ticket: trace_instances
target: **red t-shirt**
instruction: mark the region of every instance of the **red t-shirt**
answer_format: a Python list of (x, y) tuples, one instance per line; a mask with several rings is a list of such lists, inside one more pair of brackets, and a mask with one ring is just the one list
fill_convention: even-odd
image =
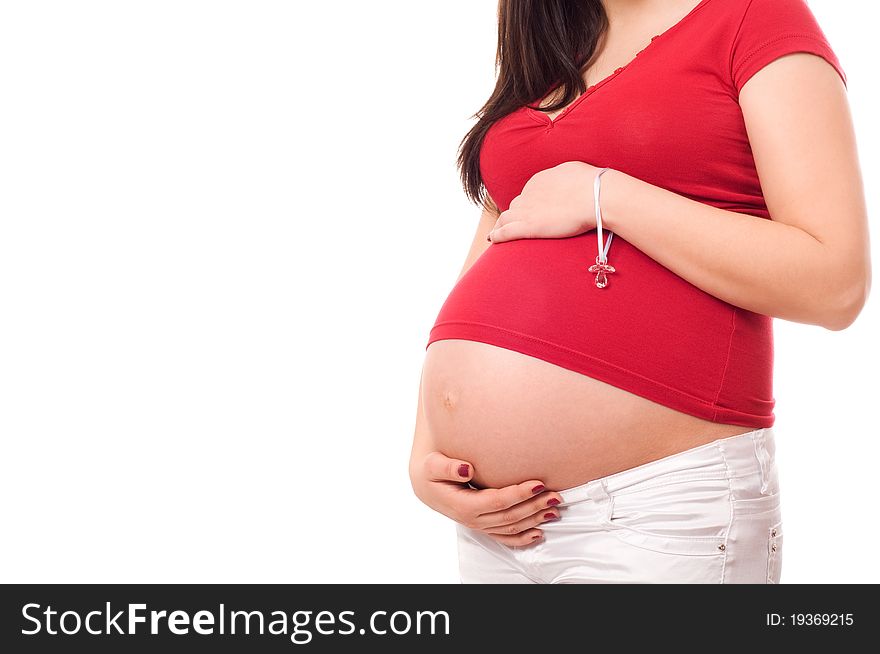
[[(597, 255), (596, 230), (565, 239), (525, 239), (491, 244), (456, 284), (440, 310), (427, 342), (453, 338), (479, 341), (514, 350), (603, 381), (675, 409), (708, 420), (758, 428), (774, 425), (772, 318), (731, 305), (697, 288), (615, 234), (607, 259), (617, 269), (604, 289), (595, 287), (595, 274), (587, 271)], [(479, 158), (487, 191), (503, 211), (534, 173), (575, 159), (615, 169), (714, 207), (769, 219), (738, 99), (743, 84), (762, 67), (787, 53), (806, 52), (825, 58), (847, 82), (839, 62), (805, 0), (702, 0), (687, 16), (649, 43), (630, 63), (588, 89), (551, 122), (544, 113), (523, 106), (491, 125)]]

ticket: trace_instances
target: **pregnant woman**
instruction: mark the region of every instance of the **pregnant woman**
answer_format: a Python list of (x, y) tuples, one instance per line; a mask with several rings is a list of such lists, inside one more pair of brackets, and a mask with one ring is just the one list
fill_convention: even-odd
[(858, 317), (869, 292), (871, 278), (865, 201), (842, 68), (805, 0), (500, 0), (497, 86), (462, 143), (458, 160), (465, 192), (483, 211), (464, 267), (430, 331), (420, 388), (409, 476), (421, 501), (456, 522), (461, 580), (465, 583), (564, 583), (631, 582), (779, 583), (782, 557), (780, 494), (774, 457), (773, 317), (842, 331)]

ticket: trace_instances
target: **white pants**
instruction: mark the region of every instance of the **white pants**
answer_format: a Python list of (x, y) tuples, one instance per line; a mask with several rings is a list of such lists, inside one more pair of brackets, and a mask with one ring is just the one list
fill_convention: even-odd
[(456, 523), (461, 583), (779, 583), (782, 551), (782, 527), (773, 428), (762, 428), (700, 446), (561, 491), (560, 520), (539, 524), (545, 536), (535, 544), (518, 547), (502, 546), (484, 533)]

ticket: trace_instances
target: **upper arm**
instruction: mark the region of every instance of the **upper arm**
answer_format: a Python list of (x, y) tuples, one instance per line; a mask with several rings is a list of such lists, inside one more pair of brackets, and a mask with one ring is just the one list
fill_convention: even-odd
[(855, 285), (870, 286), (870, 271), (867, 214), (854, 130), (844, 82), (837, 70), (824, 59), (811, 53), (797, 52), (779, 57), (755, 72), (741, 88), (740, 103), (767, 208), (773, 220), (799, 227), (824, 245), (828, 253), (828, 268)]
[(457, 279), (460, 279), (485, 250), (491, 245), (487, 240), (487, 236), (497, 221), (499, 213), (496, 205), (492, 199), (487, 197), (490, 208), (484, 208), (481, 213), (471, 245), (462, 269)]

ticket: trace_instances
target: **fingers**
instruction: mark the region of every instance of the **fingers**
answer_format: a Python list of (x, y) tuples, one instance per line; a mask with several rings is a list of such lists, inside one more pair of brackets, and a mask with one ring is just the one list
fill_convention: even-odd
[[(498, 230), (509, 223), (516, 220), (516, 214), (512, 212), (514, 201), (512, 201), (507, 210), (500, 212), (496, 221), (492, 228), (487, 235), (487, 239), (491, 242), (499, 241), (503, 240), (503, 232), (499, 234)], [(518, 196), (513, 200), (518, 200)]]
[(488, 235), (489, 240), (495, 243), (519, 239), (541, 238), (541, 235), (536, 231), (536, 227), (533, 223), (522, 220), (516, 220), (505, 224), (490, 231)]
[(503, 545), (510, 547), (521, 547), (535, 544), (542, 541), (543, 533), (540, 529), (531, 529), (518, 535), (507, 535), (487, 534), (490, 538)]
[[(479, 515), (474, 522), (476, 528), (493, 533), (517, 533), (534, 526), (553, 517), (558, 518), (558, 509), (553, 508), (563, 502), (560, 493), (548, 491), (508, 508), (503, 510)], [(514, 531), (509, 530), (513, 526), (519, 526)]]
[(522, 203), (522, 196), (517, 194), (510, 202), (507, 209), (499, 213), (495, 224), (493, 230), (517, 219), (516, 207)]
[(528, 212), (513, 207), (521, 196), (517, 196), (510, 204), (508, 209), (500, 213), (495, 224), (487, 235), (487, 240), (494, 243), (519, 239), (548, 238), (555, 236), (552, 232), (548, 231), (548, 226), (541, 222), (528, 219)]
[(490, 242), (494, 242), (493, 235), (499, 228), (501, 226), (505, 223), (506, 219), (509, 214), (509, 210), (504, 210), (506, 211), (501, 212), (492, 228), (491, 228), (487, 234), (487, 240)]
[(559, 513), (557, 509), (550, 509), (546, 507), (518, 522), (481, 529), (488, 534), (508, 535), (509, 536), (516, 535), (538, 526), (545, 522), (559, 520), (560, 518)]
[(429, 479), (433, 481), (452, 481), (464, 483), (470, 480), (474, 473), (473, 465), (465, 461), (450, 458), (437, 451), (433, 451), (427, 455), (424, 462), (428, 475)]
[(489, 488), (477, 491), (473, 495), (475, 507), (478, 515), (488, 514), (505, 511), (513, 506), (534, 498), (545, 490), (544, 484), (539, 480), (531, 480), (500, 488)]

